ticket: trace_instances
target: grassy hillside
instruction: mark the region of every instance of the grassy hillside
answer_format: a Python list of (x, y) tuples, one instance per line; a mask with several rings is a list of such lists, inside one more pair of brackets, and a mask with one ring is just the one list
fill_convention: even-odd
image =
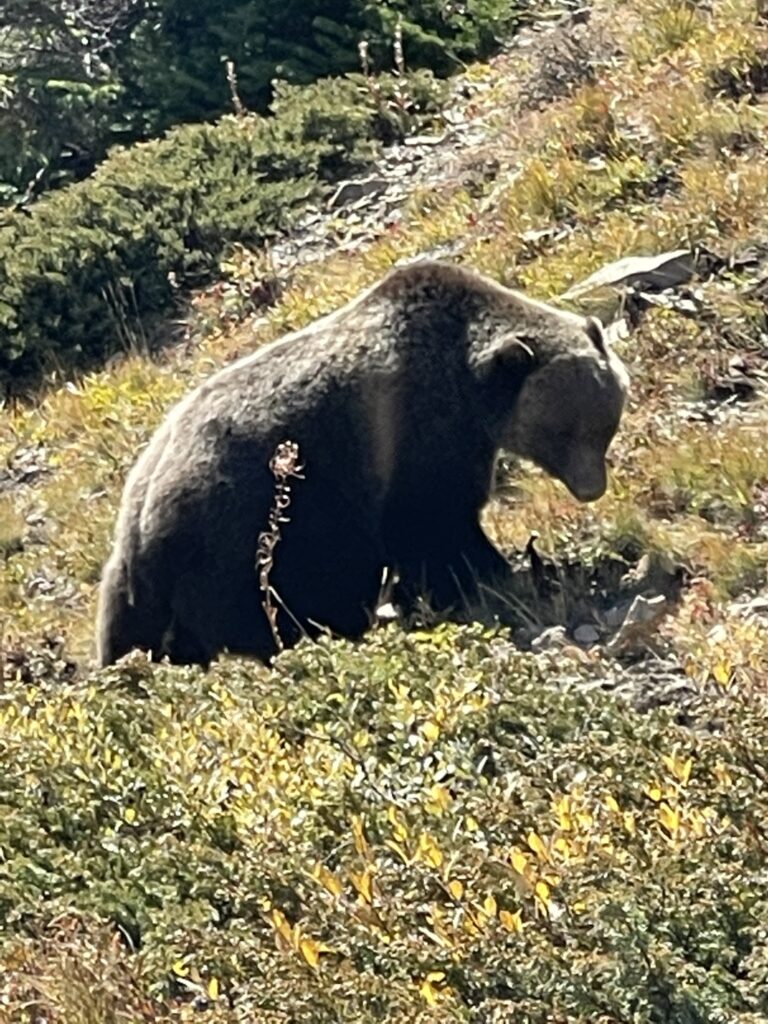
[[(458, 153), (450, 181), (413, 191), (399, 221), (375, 229), (373, 239), (295, 269), (276, 304), (257, 317), (245, 301), (270, 275), (268, 254), (235, 253), (218, 285), (195, 298), (186, 342), (152, 361), (137, 353), (0, 417), (0, 1020), (65, 1024), (135, 1021), (739, 1022), (753, 1024), (768, 1017), (768, 879), (766, 875), (768, 615), (768, 402), (768, 27), (752, 0), (725, 0), (704, 6), (645, 1), (595, 7), (590, 24), (566, 37), (545, 37), (470, 71), (466, 114), (485, 128), (485, 141)], [(611, 491), (596, 505), (578, 506), (560, 486), (529, 466), (509, 464), (485, 525), (504, 551), (522, 551), (533, 531), (555, 577), (545, 594), (532, 594), (521, 555), (522, 595), (508, 594), (509, 627), (381, 628), (360, 646), (328, 642), (291, 652), (271, 670), (229, 659), (209, 673), (150, 666), (140, 655), (100, 674), (90, 668), (95, 594), (126, 472), (169, 404), (225, 361), (337, 307), (404, 257), (446, 248), (459, 260), (549, 301), (614, 258), (688, 247), (699, 255), (700, 278), (670, 306), (654, 305), (618, 347), (633, 376), (630, 407), (612, 451)], [(617, 644), (611, 610), (638, 593), (667, 596), (663, 615)], [(560, 645), (518, 646), (558, 623), (568, 630)], [(579, 645), (572, 632), (593, 625), (598, 642)], [(617, 297), (603, 294), (579, 308), (606, 309)]]

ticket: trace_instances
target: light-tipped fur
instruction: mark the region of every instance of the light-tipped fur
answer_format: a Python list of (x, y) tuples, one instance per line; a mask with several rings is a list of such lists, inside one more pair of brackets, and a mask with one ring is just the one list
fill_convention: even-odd
[(385, 566), (399, 574), (399, 598), (406, 603), (426, 588), (433, 604), (446, 609), (461, 603), (485, 580), (502, 586), (510, 567), (481, 531), (478, 516), (489, 495), (494, 461), (501, 446), (531, 457), (586, 501), (598, 497), (606, 487), (605, 454), (621, 415), (627, 384), (625, 369), (606, 346), (598, 323), (529, 299), (473, 272), (440, 263), (424, 262), (398, 269), (342, 309), (220, 370), (172, 409), (127, 479), (112, 552), (102, 579), (98, 618), (99, 661), (107, 665), (135, 646), (176, 661), (206, 664), (223, 649), (269, 659), (276, 649), (264, 611), (255, 562), (259, 533), (265, 529), (274, 487), (268, 464), (280, 441), (296, 442), (304, 478), (293, 483), (291, 507), (270, 578), (284, 610), (277, 622), (285, 645), (320, 628), (354, 638), (367, 628)]

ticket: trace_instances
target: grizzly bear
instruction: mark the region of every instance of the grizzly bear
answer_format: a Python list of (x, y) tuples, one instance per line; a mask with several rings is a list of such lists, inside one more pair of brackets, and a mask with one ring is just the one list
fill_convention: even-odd
[[(469, 270), (427, 260), (397, 269), (342, 309), (221, 369), (172, 409), (127, 478), (112, 552), (100, 586), (97, 657), (104, 666), (136, 647), (178, 663), (208, 664), (220, 652), (251, 655), (268, 662), (278, 649), (321, 631), (354, 639), (369, 627), (385, 569), (399, 580), (397, 595), (406, 603), (422, 592), (437, 610), (466, 607), (484, 586), (503, 587), (511, 567), (482, 531), (478, 516), (489, 497), (495, 460), (501, 447), (530, 459), (564, 483), (582, 501), (595, 500), (606, 490), (605, 454), (620, 422), (627, 385), (626, 370), (606, 345), (598, 322), (533, 301)], [(297, 445), (301, 474), (288, 480), (290, 508), (284, 509), (268, 578), (276, 608), (268, 609), (257, 553), (274, 504), (276, 481), (270, 466), (278, 446), (287, 440)]]

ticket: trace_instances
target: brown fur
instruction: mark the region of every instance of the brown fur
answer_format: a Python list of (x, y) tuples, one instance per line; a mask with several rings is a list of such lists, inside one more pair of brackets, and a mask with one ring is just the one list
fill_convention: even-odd
[(254, 561), (259, 533), (265, 528), (274, 488), (268, 463), (281, 440), (297, 442), (305, 478), (293, 481), (290, 522), (284, 524), (270, 579), (286, 609), (277, 622), (286, 645), (319, 629), (356, 637), (367, 628), (385, 566), (399, 574), (401, 599), (410, 601), (423, 588), (437, 607), (454, 608), (486, 582), (502, 583), (510, 568), (480, 530), (478, 515), (489, 495), (494, 461), (501, 446), (532, 458), (584, 500), (596, 499), (606, 487), (604, 454), (619, 423), (628, 379), (619, 361), (606, 347), (598, 324), (529, 299), (475, 273), (439, 263), (425, 262), (399, 269), (339, 311), (222, 369), (173, 408), (143, 453), (127, 480), (112, 553), (101, 584), (98, 627), (99, 661), (106, 665), (136, 646), (181, 662), (207, 663), (223, 649), (269, 659), (276, 649), (264, 612)]

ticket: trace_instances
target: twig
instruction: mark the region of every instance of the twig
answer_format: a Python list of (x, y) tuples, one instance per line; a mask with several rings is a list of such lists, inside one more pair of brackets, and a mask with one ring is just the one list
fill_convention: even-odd
[(269, 513), (267, 529), (258, 535), (256, 562), (259, 573), (259, 585), (264, 595), (262, 606), (267, 617), (277, 650), (282, 651), (284, 647), (277, 625), (278, 606), (285, 607), (270, 582), (270, 573), (274, 565), (275, 549), (281, 538), (281, 525), (290, 521), (286, 514), (291, 502), (291, 478), (303, 479), (302, 472), (303, 468), (299, 463), (299, 449), (297, 443), (285, 440), (278, 445), (270, 462), (270, 469), (276, 481), (273, 502)]

